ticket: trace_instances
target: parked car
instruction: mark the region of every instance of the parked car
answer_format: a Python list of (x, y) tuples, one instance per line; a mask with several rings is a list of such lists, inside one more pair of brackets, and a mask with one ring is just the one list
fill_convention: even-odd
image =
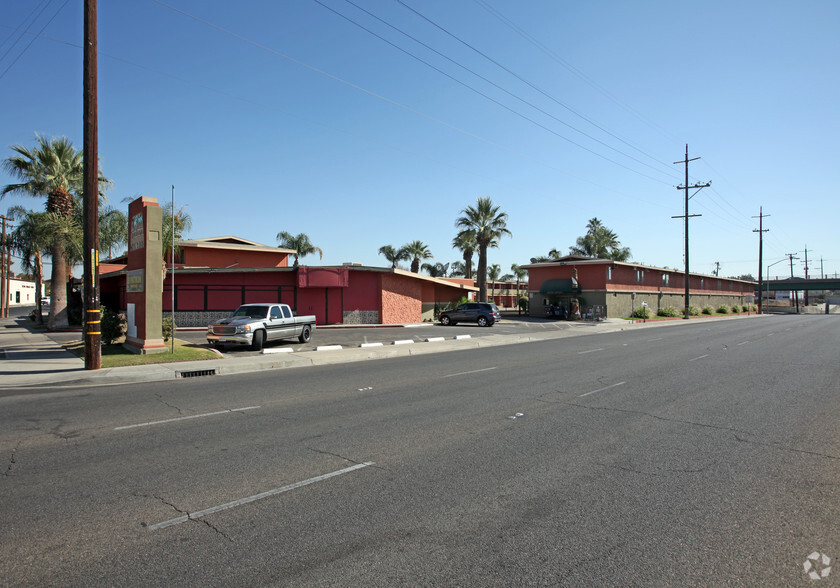
[(302, 343), (308, 342), (315, 327), (316, 317), (312, 315), (295, 317), (289, 305), (273, 303), (260, 303), (241, 305), (228, 317), (209, 324), (206, 338), (209, 344), (217, 348), (227, 345), (249, 346), (253, 350), (258, 351), (262, 349), (265, 342), (293, 338), (297, 338)]
[(439, 316), (439, 320), (442, 325), (454, 325), (460, 322), (475, 322), (479, 327), (492, 326), (496, 321), (501, 320), (501, 315), (496, 305), (492, 303), (480, 302), (471, 302), (459, 305), (457, 308), (441, 312)]

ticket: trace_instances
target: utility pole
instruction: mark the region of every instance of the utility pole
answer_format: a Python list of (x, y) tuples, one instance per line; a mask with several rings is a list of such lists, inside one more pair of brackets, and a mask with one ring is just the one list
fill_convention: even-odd
[(758, 230), (752, 230), (759, 233), (759, 255), (758, 288), (758, 313), (762, 314), (763, 305), (762, 302), (762, 276), (763, 254), (763, 232), (769, 231), (763, 229), (763, 218), (771, 215), (763, 215), (763, 207), (760, 207), (760, 213), (758, 217), (760, 221)]
[[(805, 263), (804, 267), (805, 271), (805, 276), (806, 282), (809, 278), (808, 253), (806, 244), (805, 249)], [(809, 291), (807, 288), (805, 291), (805, 305), (808, 306), (809, 302)]]
[[(686, 144), (686, 149), (685, 160), (674, 162), (675, 165), (681, 163), (685, 164), (685, 182), (684, 186), (678, 186), (677, 189), (685, 191), (684, 203), (685, 201), (684, 215), (680, 216), (674, 216), (671, 218), (684, 218), (685, 249), (684, 253), (685, 265), (685, 270), (684, 279), (685, 285), (684, 296), (685, 300), (684, 305), (684, 319), (687, 320), (691, 317), (689, 312), (690, 302), (689, 243), (689, 218), (703, 215), (689, 215), (688, 200), (698, 193), (702, 188), (710, 186), (711, 182), (689, 186), (689, 181), (688, 162), (700, 159), (699, 157), (689, 159), (688, 154), (688, 144)], [(697, 191), (690, 198), (689, 190), (697, 188)]]
[(84, 269), (83, 293), (84, 297), (84, 316), (83, 321), (85, 360), (85, 370), (97, 370), (101, 368), (101, 315), (99, 297), (99, 253), (98, 208), (99, 189), (98, 180), (97, 51), (97, 7), (96, 0), (84, 0), (83, 124), (84, 138), (83, 155), (84, 236), (83, 245)]
[(7, 217), (2, 216), (2, 242), (0, 242), (0, 317), (8, 319), (9, 296), (7, 274), (10, 270), (7, 261), (7, 248), (6, 225)]
[[(789, 257), (790, 265), (790, 275), (791, 281), (794, 277), (793, 266), (793, 259), (800, 259), (797, 257), (795, 257), (795, 254), (784, 254)], [(798, 292), (797, 290), (792, 290), (794, 296), (797, 314), (799, 313)]]
[(715, 261), (715, 269), (714, 274), (716, 277), (719, 276), (720, 262)]

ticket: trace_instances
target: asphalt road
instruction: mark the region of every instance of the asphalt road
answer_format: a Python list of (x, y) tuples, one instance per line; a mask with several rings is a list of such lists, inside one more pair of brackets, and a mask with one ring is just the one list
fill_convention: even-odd
[[(260, 585), (309, 586), (712, 585), (803, 586), (812, 583), (802, 566), (812, 552), (840, 555), (840, 476), (838, 320), (835, 316), (782, 316), (670, 326), (382, 361), (118, 387), (55, 391), (0, 399), (0, 470), (0, 583), (10, 585)], [(825, 571), (820, 559), (810, 570)]]

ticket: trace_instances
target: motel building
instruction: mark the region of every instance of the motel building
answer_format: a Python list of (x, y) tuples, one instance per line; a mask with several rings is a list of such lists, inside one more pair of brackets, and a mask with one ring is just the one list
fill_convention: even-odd
[[(398, 269), (363, 266), (352, 262), (338, 266), (289, 266), (295, 251), (265, 245), (234, 236), (215, 237), (180, 241), (173, 270), (169, 263), (153, 270), (164, 272), (162, 306), (164, 316), (168, 316), (174, 303), (174, 316), (177, 327), (204, 327), (213, 321), (227, 316), (241, 304), (261, 302), (286, 303), (299, 315), (315, 315), (317, 324), (392, 324), (415, 323), (434, 320), (435, 309), (464, 297), (472, 298), (478, 290), (471, 281), (430, 277)], [(131, 273), (125, 269), (128, 260), (124, 257), (100, 263), (100, 299), (105, 308), (126, 312), (126, 291), (132, 287)]]
[[(583, 314), (610, 318), (629, 317), (634, 309), (646, 305), (654, 317), (660, 309), (671, 307), (682, 313), (685, 305), (685, 272), (666, 268), (660, 268), (631, 263), (569, 255), (555, 260), (520, 266), (528, 271), (529, 316), (544, 317), (546, 307), (552, 304), (561, 305), (569, 312), (575, 299)], [(690, 305), (700, 310), (707, 306), (717, 309), (721, 305), (732, 307), (753, 304), (755, 300), (756, 282), (691, 273), (689, 285)]]

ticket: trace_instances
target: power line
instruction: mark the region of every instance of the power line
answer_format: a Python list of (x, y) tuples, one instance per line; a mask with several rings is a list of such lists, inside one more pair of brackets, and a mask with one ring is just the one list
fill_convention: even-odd
[[(462, 39), (434, 21), (424, 15), (407, 4), (402, 0), (396, 0), (396, 2), (460, 43), (470, 49), (550, 100), (607, 134), (635, 149), (637, 149), (584, 115), (578, 112), (552, 95), (538, 87), (517, 73)], [(647, 156), (662, 164), (660, 161), (642, 152)]]
[[(501, 91), (563, 125), (613, 151), (659, 173), (670, 175), (610, 145), (564, 121), (536, 105), (530, 102), (446, 55), (406, 32), (381, 18), (350, 0), (343, 0), (347, 3), (408, 38)], [(443, 71), (414, 54), (379, 35), (358, 22), (317, 0), (312, 1), (409, 56), (516, 115), (590, 153), (617, 165), (655, 181), (664, 182), (641, 173), (602, 155), (562, 135), (492, 98), (473, 87)], [(620, 138), (605, 131), (612, 136), (623, 142)]]
[[(37, 38), (37, 34), (30, 42), (12, 62), (0, 75), (1, 80), (8, 72), (26, 52), (33, 43)], [(66, 0), (61, 6), (53, 15), (41, 29), (39, 33), (46, 29), (61, 11), (69, 2), (71, 0)]]

